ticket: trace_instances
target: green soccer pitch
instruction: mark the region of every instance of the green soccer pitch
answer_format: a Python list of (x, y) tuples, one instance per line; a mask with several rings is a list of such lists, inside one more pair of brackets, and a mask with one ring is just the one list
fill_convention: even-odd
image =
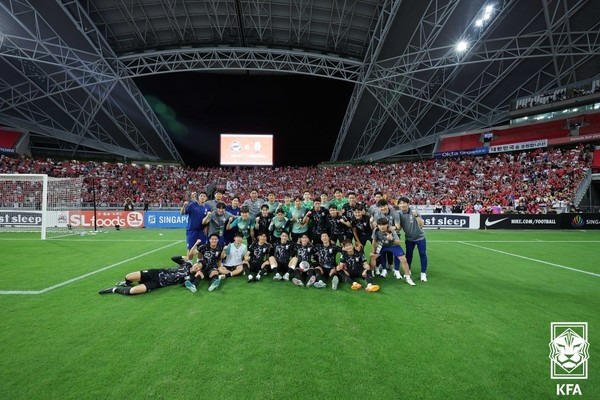
[[(42, 241), (26, 234), (0, 233), (0, 399), (106, 399), (110, 398), (207, 399), (343, 399), (401, 399), (546, 399), (556, 397), (556, 384), (578, 383), (584, 398), (600, 398), (600, 231), (427, 231), (429, 264), (428, 283), (420, 283), (418, 253), (412, 267), (416, 288), (390, 276), (374, 280), (382, 286), (379, 292), (352, 291), (346, 283), (337, 290), (294, 287), (290, 282), (274, 282), (271, 275), (257, 283), (248, 284), (244, 277), (226, 279), (218, 290), (208, 293), (206, 280), (194, 294), (177, 285), (139, 296), (99, 295), (97, 290), (114, 285), (127, 272), (150, 268), (174, 267), (169, 257), (185, 253), (184, 230), (135, 230), (131, 229)], [(589, 376), (587, 380), (550, 380), (550, 322), (589, 322)]]

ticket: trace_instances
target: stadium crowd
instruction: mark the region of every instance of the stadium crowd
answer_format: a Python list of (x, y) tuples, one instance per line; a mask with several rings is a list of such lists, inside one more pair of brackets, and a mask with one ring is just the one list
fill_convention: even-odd
[[(239, 168), (207, 167), (192, 168), (175, 165), (152, 165), (81, 161), (54, 161), (50, 159), (19, 158), (0, 156), (0, 173), (43, 173), (55, 177), (95, 177), (96, 204), (107, 207), (122, 205), (124, 199), (131, 198), (138, 209), (146, 201), (152, 208), (178, 207), (188, 192), (205, 188), (210, 183), (225, 192), (224, 200), (228, 202), (234, 195), (246, 200), (251, 189), (256, 188), (263, 197), (272, 191), (280, 201), (287, 195), (294, 197), (309, 189), (315, 197), (324, 193), (332, 196), (334, 188), (339, 187), (345, 192), (356, 191), (359, 201), (371, 202), (374, 191), (381, 191), (388, 199), (397, 199), (400, 195), (409, 197), (413, 203), (441, 211), (474, 212), (501, 212), (510, 209), (535, 213), (566, 206), (573, 201), (575, 190), (591, 164), (593, 151), (581, 145), (573, 148), (548, 148), (519, 152), (492, 154), (483, 156), (412, 161), (389, 164), (347, 165), (321, 167)], [(92, 179), (85, 178), (82, 199), (84, 203), (92, 202)]]

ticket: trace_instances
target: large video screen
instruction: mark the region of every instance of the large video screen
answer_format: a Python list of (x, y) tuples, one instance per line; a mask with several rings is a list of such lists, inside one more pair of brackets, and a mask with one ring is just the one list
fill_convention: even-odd
[(221, 134), (220, 143), (220, 165), (254, 165), (273, 166), (273, 135), (237, 134)]

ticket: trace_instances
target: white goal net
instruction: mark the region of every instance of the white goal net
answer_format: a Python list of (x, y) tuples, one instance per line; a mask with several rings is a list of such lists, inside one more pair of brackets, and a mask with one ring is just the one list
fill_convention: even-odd
[(0, 174), (0, 232), (39, 232), (42, 239), (73, 233), (69, 221), (69, 212), (81, 211), (82, 195), (82, 177), (74, 178), (53, 178), (43, 174)]

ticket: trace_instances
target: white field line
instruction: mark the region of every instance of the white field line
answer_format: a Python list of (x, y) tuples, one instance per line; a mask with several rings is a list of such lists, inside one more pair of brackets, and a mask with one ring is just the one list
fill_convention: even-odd
[(76, 277), (54, 285), (40, 290), (35, 291), (27, 290), (23, 291), (17, 290), (12, 290), (0, 291), (0, 295), (4, 295), (17, 294), (24, 295), (41, 294), (69, 284), (86, 278), (93, 275), (126, 263), (137, 259), (156, 252), (172, 246), (183, 242), (183, 240), (180, 240), (161, 247), (139, 255), (129, 258), (99, 269)]
[[(561, 243), (600, 243), (600, 240), (543, 240), (539, 239), (533, 240), (433, 240), (427, 239), (427, 243), (486, 243), (531, 243), (538, 244)], [(404, 243), (404, 238), (400, 240)]]
[[(48, 238), (47, 241), (59, 241), (82, 242), (172, 242), (173, 239), (75, 239), (53, 238)], [(0, 238), (0, 241), (35, 241), (40, 239), (28, 238)]]
[[(428, 243), (541, 243), (539, 244), (548, 243), (600, 243), (600, 240), (546, 240), (536, 239), (534, 240), (427, 240)], [(171, 242), (173, 239), (101, 239), (97, 238), (75, 239), (69, 239), (54, 237), (47, 239), (53, 241), (90, 242)], [(38, 240), (33, 238), (4, 238), (0, 237), (0, 241), (33, 241)]]
[(564, 269), (591, 275), (596, 277), (600, 277), (600, 274), (578, 269), (562, 265), (541, 260), (519, 255), (487, 247), (482, 246), (467, 242), (458, 242), (466, 245), (487, 250), (519, 258), (548, 265)]

